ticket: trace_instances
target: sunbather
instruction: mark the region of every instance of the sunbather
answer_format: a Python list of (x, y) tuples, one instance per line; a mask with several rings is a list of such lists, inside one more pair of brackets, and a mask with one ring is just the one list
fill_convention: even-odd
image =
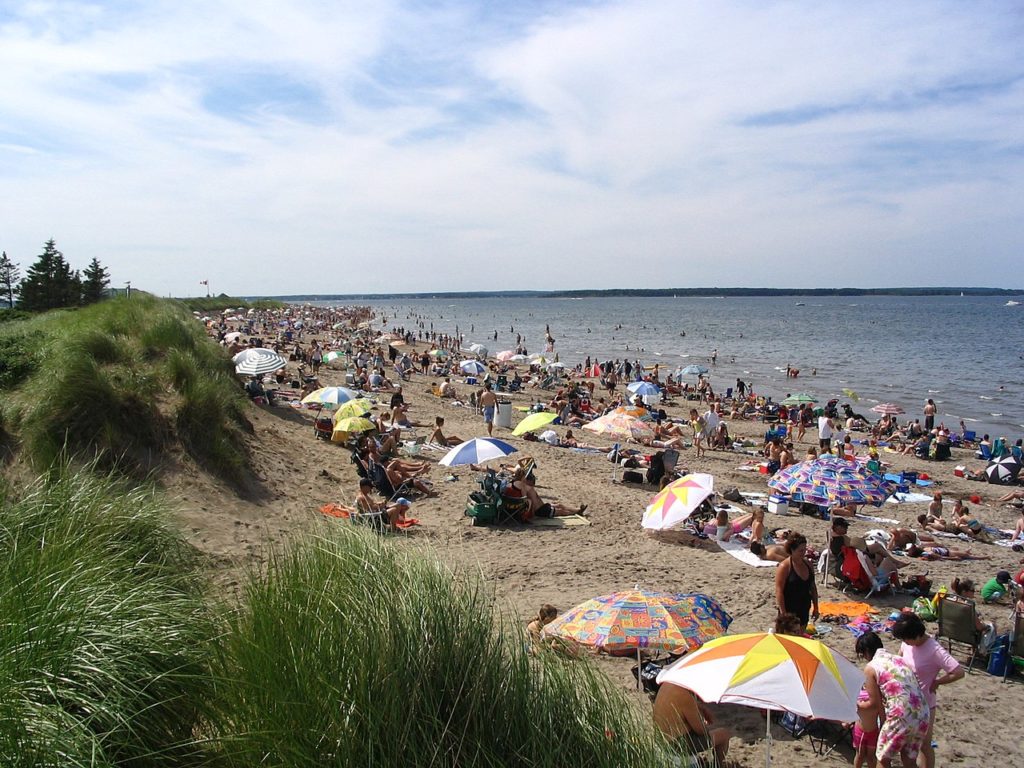
[(395, 530), (399, 521), (404, 515), (405, 510), (409, 509), (408, 500), (400, 499), (390, 504), (373, 498), (373, 483), (367, 478), (361, 478), (359, 482), (359, 490), (355, 502), (355, 507), (358, 514), (370, 516), (379, 514), (384, 516), (391, 531)]
[(570, 507), (557, 502), (552, 503), (544, 502), (536, 491), (534, 478), (526, 472), (525, 468), (519, 467), (513, 477), (512, 488), (519, 491), (529, 502), (528, 517), (544, 517), (548, 518), (580, 514), (584, 514), (587, 508), (586, 503), (576, 507)]
[(429, 443), (445, 446), (453, 446), (461, 444), (464, 441), (459, 437), (453, 435), (449, 436), (444, 435), (442, 429), (445, 422), (444, 417), (438, 416), (435, 419), (435, 427), (428, 440)]
[(761, 559), (766, 561), (781, 562), (785, 561), (789, 556), (784, 545), (773, 544), (765, 545), (758, 541), (751, 540), (749, 550)]
[(926, 560), (951, 560), (955, 561), (972, 560), (990, 560), (990, 556), (975, 555), (971, 551), (944, 547), (936, 545), (928, 546), (921, 546), (916, 544), (912, 544), (906, 548), (906, 554), (910, 557), (920, 558)]

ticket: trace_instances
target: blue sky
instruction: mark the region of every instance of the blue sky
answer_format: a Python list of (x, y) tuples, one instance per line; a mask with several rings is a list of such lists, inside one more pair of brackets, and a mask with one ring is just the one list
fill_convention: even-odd
[(72, 2), (0, 2), (0, 246), (25, 269), (52, 236), (73, 265), (83, 267), (96, 256), (114, 277), (162, 295), (199, 295), (205, 278), (216, 293), (261, 294), (607, 287), (977, 285), (1024, 288), (1020, 265), (1024, 233), (1024, 4), (1018, 2), (757, 2), (750, 0), (703, 2), (277, 2), (229, 1)]

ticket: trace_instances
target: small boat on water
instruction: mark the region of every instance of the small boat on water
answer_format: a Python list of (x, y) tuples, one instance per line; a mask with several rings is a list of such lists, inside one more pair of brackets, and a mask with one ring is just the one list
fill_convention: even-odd
[(797, 301), (796, 306), (800, 307), (805, 306), (805, 303), (803, 302), (798, 302)]
[(1006, 306), (1017, 306), (1021, 304), (1022, 303), (1018, 301), (1008, 300), (1005, 305)]

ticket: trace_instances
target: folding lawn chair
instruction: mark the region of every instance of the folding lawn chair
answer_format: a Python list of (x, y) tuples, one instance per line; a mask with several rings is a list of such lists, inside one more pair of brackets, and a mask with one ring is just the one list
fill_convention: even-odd
[(1013, 616), (1013, 627), (1010, 634), (1009, 643), (1009, 658), (1005, 667), (1003, 681), (1005, 682), (1012, 670), (1016, 667), (1018, 662), (1024, 664), (1024, 614), (1017, 613), (1015, 612)]
[(946, 638), (947, 646), (951, 654), (953, 642), (970, 648), (971, 654), (967, 669), (969, 674), (979, 649), (981, 634), (977, 628), (977, 615), (975, 602), (954, 595), (945, 594), (938, 602), (937, 614), (938, 626), (935, 639)]

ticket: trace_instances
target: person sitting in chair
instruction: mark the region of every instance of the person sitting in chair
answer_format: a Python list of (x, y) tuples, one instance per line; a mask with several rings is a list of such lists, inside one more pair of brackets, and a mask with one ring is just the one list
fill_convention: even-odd
[(660, 685), (654, 704), (653, 715), (655, 726), (671, 741), (678, 744), (680, 749), (688, 755), (714, 750), (715, 764), (723, 766), (732, 733), (727, 727), (713, 727), (714, 720), (709, 710), (690, 690), (670, 683)]

